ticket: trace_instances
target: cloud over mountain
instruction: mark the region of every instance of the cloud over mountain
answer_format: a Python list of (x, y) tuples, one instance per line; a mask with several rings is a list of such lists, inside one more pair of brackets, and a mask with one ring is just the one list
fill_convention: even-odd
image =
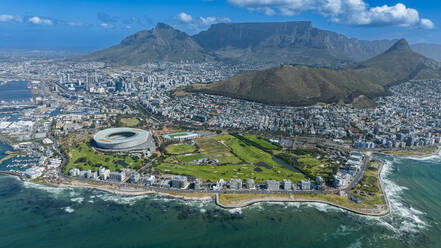
[(184, 12), (180, 12), (182, 13), (178, 14), (177, 19), (182, 22), (186, 23), (190, 23), (193, 19), (192, 16)]

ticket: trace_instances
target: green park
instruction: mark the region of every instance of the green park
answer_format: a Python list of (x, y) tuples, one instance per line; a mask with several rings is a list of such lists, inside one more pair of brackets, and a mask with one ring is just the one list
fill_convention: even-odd
[[(298, 164), (288, 163), (280, 155), (287, 154), (294, 158), (296, 154), (284, 150), (280, 146), (258, 136), (247, 134), (243, 135), (233, 134), (222, 135), (202, 137), (195, 140), (193, 145), (178, 143), (180, 144), (172, 144), (165, 147), (165, 154), (162, 160), (155, 165), (154, 170), (159, 173), (175, 175), (184, 175), (202, 179), (204, 181), (214, 182), (220, 179), (227, 180), (231, 178), (249, 179), (253, 179), (257, 182), (262, 183), (269, 179), (281, 181), (284, 179), (288, 179), (294, 182), (298, 182), (304, 179), (308, 179), (308, 174), (303, 172), (298, 168)], [(327, 161), (325, 159), (315, 158), (314, 153), (309, 154), (298, 155), (301, 165), (308, 164), (318, 173), (328, 169)]]

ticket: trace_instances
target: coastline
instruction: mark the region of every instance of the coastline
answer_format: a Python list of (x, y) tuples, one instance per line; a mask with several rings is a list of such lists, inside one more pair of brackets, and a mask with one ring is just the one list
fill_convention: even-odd
[[(384, 165), (382, 165), (378, 173), (379, 183), (385, 199), (385, 208), (377, 211), (373, 211), (368, 209), (365, 210), (344, 206), (335, 201), (337, 194), (317, 194), (313, 195), (305, 194), (290, 194), (270, 193), (248, 194), (240, 194), (240, 197), (250, 197), (250, 199), (243, 200), (238, 202), (224, 203), (219, 199), (219, 194), (223, 197), (234, 197), (234, 193), (224, 193), (220, 194), (215, 192), (203, 193), (190, 192), (186, 193), (177, 193), (163, 192), (155, 190), (143, 190), (127, 187), (121, 188), (116, 186), (106, 185), (100, 185), (72, 179), (64, 180), (60, 183), (53, 183), (28, 180), (16, 173), (0, 172), (2, 174), (12, 176), (17, 178), (24, 182), (28, 182), (58, 188), (74, 188), (91, 189), (105, 192), (117, 195), (128, 196), (135, 196), (156, 195), (190, 201), (214, 201), (217, 206), (226, 209), (238, 209), (250, 206), (259, 203), (315, 203), (324, 204), (357, 214), (376, 217), (384, 216), (390, 213), (390, 208), (388, 199), (384, 191), (383, 184), (380, 176)], [(356, 204), (351, 202), (347, 200), (350, 204)]]
[(440, 156), (441, 154), (441, 146), (436, 146), (436, 148), (434, 147), (433, 151), (427, 152), (425, 152), (421, 150), (407, 150), (387, 151), (383, 151), (375, 152), (375, 153), (388, 156), (404, 157), (411, 158), (422, 159), (435, 156)]
[[(384, 190), (384, 185), (381, 179), (381, 174), (383, 171), (384, 165), (383, 163), (377, 175), (379, 182), (381, 192), (382, 191), (385, 203), (385, 209), (375, 212), (369, 211), (369, 209), (364, 210), (347, 207), (337, 203), (322, 199), (306, 199), (307, 197), (312, 198), (306, 194), (300, 196), (295, 194), (289, 194), (285, 195), (279, 194), (261, 194), (261, 196), (253, 198), (225, 204), (221, 202), (219, 194), (217, 192), (215, 200), (217, 205), (223, 208), (228, 209), (233, 209), (246, 207), (258, 203), (293, 203), (297, 202), (302, 203), (319, 203), (324, 204), (345, 210), (353, 213), (362, 215), (369, 216), (379, 217), (388, 215), (390, 212), (390, 203), (386, 194)], [(325, 195), (332, 196), (330, 195), (336, 196), (333, 194), (323, 194), (321, 195), (317, 195), (317, 198), (324, 198)]]

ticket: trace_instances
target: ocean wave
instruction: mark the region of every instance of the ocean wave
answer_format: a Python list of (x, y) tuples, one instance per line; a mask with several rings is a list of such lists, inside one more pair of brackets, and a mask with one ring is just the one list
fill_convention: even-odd
[(73, 213), (75, 210), (71, 207), (66, 207), (65, 206), (64, 211), (68, 213)]
[(242, 208), (235, 208), (231, 209), (228, 209), (228, 212), (232, 214), (242, 214)]
[(70, 199), (73, 203), (74, 202), (81, 204), (83, 203), (84, 199), (83, 197), (79, 197)]
[(321, 212), (325, 212), (326, 213), (330, 211), (330, 210), (338, 212), (346, 211), (342, 209), (325, 203), (311, 202), (309, 203), (302, 203), (302, 205), (304, 205), (308, 207), (314, 208), (319, 211)]
[(408, 156), (402, 158), (404, 158), (412, 160), (421, 161), (441, 161), (441, 149), (440, 149), (437, 154), (435, 154), (427, 156), (418, 157)]
[(60, 188), (49, 186), (44, 185), (42, 184), (25, 181), (23, 181), (19, 180), (23, 183), (23, 187), (29, 189), (36, 189), (44, 191), (51, 194), (52, 195), (58, 196), (66, 194), (67, 192), (71, 192), (71, 189), (65, 188)]
[(108, 193), (104, 193), (100, 192), (100, 193), (95, 194), (95, 197), (107, 202), (113, 202), (119, 204), (132, 206), (133, 205), (138, 201), (149, 197), (149, 195), (133, 196), (127, 196), (119, 195)]
[(405, 235), (409, 233), (417, 233), (429, 226), (421, 217), (425, 215), (423, 211), (416, 209), (408, 204), (403, 197), (403, 193), (409, 189), (407, 187), (401, 186), (391, 180), (390, 176), (398, 169), (396, 164), (403, 161), (400, 159), (393, 159), (385, 162), (382, 172), (380, 176), (383, 183), (383, 189), (388, 199), (390, 210), (390, 214), (382, 217), (376, 217), (364, 216), (362, 217), (374, 223), (382, 226), (399, 236)]

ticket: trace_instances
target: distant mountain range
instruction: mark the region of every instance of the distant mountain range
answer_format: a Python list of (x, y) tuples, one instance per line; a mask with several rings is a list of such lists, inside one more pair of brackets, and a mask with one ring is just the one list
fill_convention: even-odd
[(81, 60), (90, 60), (101, 61), (117, 65), (137, 65), (150, 62), (167, 61), (175, 62), (184, 61), (219, 61), (235, 63), (241, 62), (258, 63), (319, 65), (324, 66), (336, 67), (366, 60), (375, 56), (385, 51), (397, 41), (395, 40), (367, 41), (348, 38), (343, 35), (332, 32), (314, 28), (310, 22), (281, 22), (279, 23), (224, 23), (212, 25), (208, 30), (192, 36), (173, 28), (167, 24), (159, 23), (154, 29), (141, 31), (124, 39), (121, 43), (110, 48), (95, 52), (87, 56), (81, 58)]
[(441, 45), (439, 44), (433, 44), (417, 43), (419, 44), (415, 44), (411, 45), (411, 49), (418, 53), (419, 53), (427, 57), (441, 62)]
[(247, 73), (222, 81), (209, 84), (199, 84), (190, 86), (185, 90), (195, 92), (200, 92), (250, 100), (264, 103), (300, 106), (311, 105), (318, 103), (353, 103), (361, 107), (371, 105), (370, 98), (387, 94), (386, 87), (408, 80), (441, 78), (441, 67), (440, 63), (416, 53), (411, 50), (406, 40), (401, 39), (385, 52), (364, 62), (354, 64), (342, 69), (333, 69), (294, 65), (284, 65), (261, 71)]

